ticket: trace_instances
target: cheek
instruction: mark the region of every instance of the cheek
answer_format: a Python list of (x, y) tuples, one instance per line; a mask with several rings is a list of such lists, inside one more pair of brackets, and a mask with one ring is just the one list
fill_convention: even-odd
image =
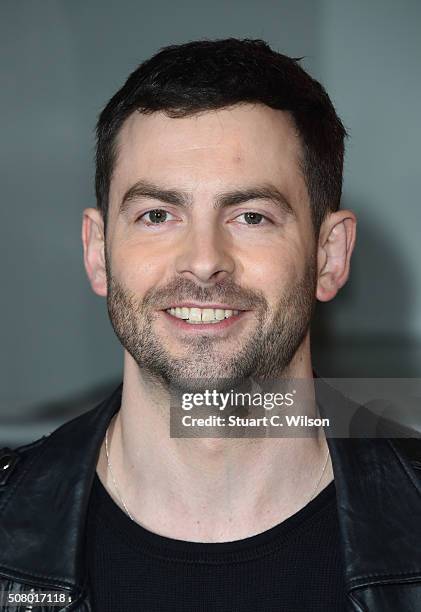
[(156, 256), (150, 249), (142, 249), (139, 244), (133, 245), (127, 244), (121, 245), (117, 248), (115, 248), (112, 257), (111, 268), (114, 277), (129, 290), (141, 295), (151, 287), (157, 285), (164, 274), (164, 265), (161, 257)]
[(303, 272), (305, 258), (301, 248), (296, 244), (289, 242), (288, 245), (280, 244), (265, 247), (258, 249), (254, 249), (252, 253), (244, 253), (241, 262), (241, 275), (244, 279), (244, 283), (261, 291), (267, 297), (268, 301), (276, 300), (286, 287), (297, 278), (301, 276)]
[(299, 281), (304, 277), (308, 262), (305, 249), (297, 236), (297, 240), (290, 240), (286, 243), (278, 244), (276, 249), (266, 249), (253, 252), (253, 257), (249, 257), (244, 271), (244, 284), (261, 293), (267, 302), (269, 309), (269, 321), (278, 312), (281, 304), (286, 297), (289, 301), (289, 297)]

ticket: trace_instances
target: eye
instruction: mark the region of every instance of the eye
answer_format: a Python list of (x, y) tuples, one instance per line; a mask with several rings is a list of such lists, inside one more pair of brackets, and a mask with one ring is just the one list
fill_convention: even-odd
[(136, 221), (144, 220), (146, 225), (157, 225), (163, 223), (168, 220), (168, 216), (172, 217), (171, 213), (165, 210), (161, 209), (153, 209), (142, 214)]
[(263, 220), (267, 220), (265, 216), (259, 213), (251, 211), (240, 214), (237, 218), (244, 217), (245, 221), (243, 224), (254, 225), (262, 225), (261, 221)]

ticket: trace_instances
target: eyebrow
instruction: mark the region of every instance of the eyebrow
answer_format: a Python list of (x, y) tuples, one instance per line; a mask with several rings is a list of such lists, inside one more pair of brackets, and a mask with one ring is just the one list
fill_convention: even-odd
[[(264, 184), (248, 188), (229, 191), (216, 195), (214, 202), (213, 208), (218, 209), (224, 208), (255, 200), (269, 200), (282, 212), (295, 217), (295, 212), (285, 195), (278, 188), (271, 184)], [(190, 193), (172, 189), (166, 189), (152, 183), (142, 180), (137, 182), (126, 191), (121, 201), (119, 208), (119, 213), (122, 214), (128, 212), (131, 203), (142, 198), (150, 199), (181, 207), (190, 208), (193, 206), (193, 199)]]

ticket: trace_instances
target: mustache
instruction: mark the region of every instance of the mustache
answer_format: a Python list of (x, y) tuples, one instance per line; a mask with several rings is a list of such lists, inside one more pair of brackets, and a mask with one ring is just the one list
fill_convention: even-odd
[(195, 302), (193, 301), (213, 303), (223, 302), (235, 305), (236, 309), (247, 310), (258, 308), (266, 311), (268, 307), (267, 302), (262, 292), (238, 286), (231, 278), (215, 283), (210, 287), (199, 286), (189, 279), (183, 278), (175, 278), (164, 286), (160, 287), (153, 287), (146, 292), (142, 300), (142, 306), (147, 309), (154, 309), (163, 310), (168, 308), (173, 302)]

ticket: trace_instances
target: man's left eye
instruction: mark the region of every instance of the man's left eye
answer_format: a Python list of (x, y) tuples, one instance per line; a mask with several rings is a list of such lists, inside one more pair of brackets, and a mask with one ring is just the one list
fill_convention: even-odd
[(243, 213), (236, 218), (239, 219), (240, 217), (244, 217), (245, 221), (241, 223), (251, 225), (257, 225), (262, 224), (261, 221), (267, 219), (262, 214), (255, 212), (250, 211), (250, 212)]

